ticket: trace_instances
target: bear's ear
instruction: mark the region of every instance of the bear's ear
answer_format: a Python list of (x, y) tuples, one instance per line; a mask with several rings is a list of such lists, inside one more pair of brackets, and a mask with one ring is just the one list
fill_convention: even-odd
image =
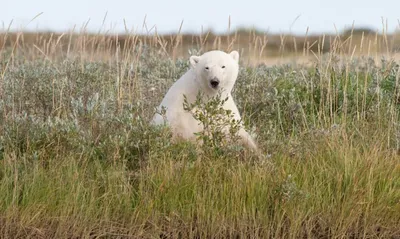
[(232, 51), (230, 54), (230, 55), (237, 63), (239, 60), (239, 53), (236, 51)]
[(195, 68), (197, 64), (200, 60), (200, 57), (198, 56), (191, 56), (190, 59), (190, 63), (193, 68)]

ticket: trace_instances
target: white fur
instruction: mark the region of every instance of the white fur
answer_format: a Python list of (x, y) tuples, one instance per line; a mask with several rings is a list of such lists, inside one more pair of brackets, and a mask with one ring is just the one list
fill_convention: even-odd
[[(239, 59), (239, 55), (237, 51), (233, 51), (229, 54), (221, 51), (211, 51), (199, 56), (190, 56), (191, 69), (184, 74), (178, 81), (174, 83), (167, 93), (159, 106), (159, 111), (163, 105), (166, 109), (165, 119), (159, 114), (155, 114), (153, 118), (152, 123), (156, 125), (160, 125), (166, 123), (170, 126), (175, 137), (181, 137), (192, 141), (195, 137), (194, 133), (199, 132), (203, 130), (202, 126), (191, 114), (183, 109), (184, 94), (186, 95), (188, 102), (191, 103), (195, 101), (197, 94), (201, 91), (206, 96), (215, 96), (222, 89), (222, 98), (229, 98), (223, 106), (224, 109), (232, 111), (236, 120), (241, 120), (241, 116), (231, 95), (231, 92), (237, 78), (239, 68), (238, 63)], [(243, 143), (256, 151), (257, 147), (250, 135), (242, 127), (239, 131), (239, 135)], [(220, 81), (218, 88), (212, 88), (210, 81), (217, 79)]]

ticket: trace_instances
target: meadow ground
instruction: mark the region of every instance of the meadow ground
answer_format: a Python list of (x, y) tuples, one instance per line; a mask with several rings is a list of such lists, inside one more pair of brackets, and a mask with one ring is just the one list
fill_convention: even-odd
[[(233, 94), (247, 126), (254, 133), (265, 157), (260, 158), (240, 146), (224, 141), (205, 144), (201, 147), (190, 143), (171, 143), (168, 129), (151, 127), (148, 122), (168, 88), (189, 68), (187, 52), (176, 53), (183, 43), (178, 40), (168, 50), (161, 37), (154, 36), (147, 42), (133, 35), (128, 36), (128, 45), (115, 44), (102, 35), (94, 36), (83, 33), (44, 38), (38, 37), (29, 42), (23, 34), (15, 34), (13, 41), (10, 34), (4, 34), (0, 54), (0, 237), (5, 238), (156, 238), (400, 238), (400, 127), (399, 123), (400, 95), (400, 66), (391, 58), (394, 49), (385, 36), (363, 42), (352, 42), (352, 35), (331, 37), (328, 52), (322, 51), (324, 43), (318, 40), (315, 52), (307, 40), (295, 53), (312, 60), (310, 64), (266, 64), (261, 55), (263, 44), (249, 41), (250, 48), (243, 49), (240, 72)], [(200, 43), (189, 50), (192, 55), (205, 50)], [(207, 47), (228, 50), (237, 46), (229, 44)], [(376, 52), (378, 46), (385, 50)]]

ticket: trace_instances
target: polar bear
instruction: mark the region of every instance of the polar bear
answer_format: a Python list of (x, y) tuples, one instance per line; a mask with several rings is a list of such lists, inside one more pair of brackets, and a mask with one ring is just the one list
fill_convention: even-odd
[[(199, 132), (203, 130), (203, 126), (194, 118), (190, 112), (185, 111), (183, 107), (184, 99), (185, 94), (188, 103), (194, 102), (199, 92), (206, 97), (215, 97), (220, 91), (222, 99), (229, 98), (224, 104), (223, 108), (232, 112), (235, 120), (241, 121), (241, 116), (233, 99), (231, 93), (238, 75), (239, 67), (238, 63), (239, 59), (239, 54), (236, 50), (228, 54), (222, 51), (209, 51), (200, 56), (190, 56), (190, 62), (191, 68), (177, 81), (176, 81), (168, 91), (158, 108), (159, 113), (163, 106), (166, 110), (164, 117), (156, 112), (152, 120), (152, 125), (161, 125), (165, 123), (171, 128), (174, 137), (180, 137), (184, 139), (191, 140), (195, 139), (195, 133)], [(257, 150), (257, 146), (247, 131), (241, 125), (238, 134), (243, 144), (253, 150)]]

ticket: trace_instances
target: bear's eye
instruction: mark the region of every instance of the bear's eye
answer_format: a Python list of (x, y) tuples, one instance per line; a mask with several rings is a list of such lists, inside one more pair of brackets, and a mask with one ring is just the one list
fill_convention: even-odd
[(225, 66), (222, 66), (222, 68), (225, 68)]
[(209, 67), (205, 67), (206, 70), (209, 70)]

